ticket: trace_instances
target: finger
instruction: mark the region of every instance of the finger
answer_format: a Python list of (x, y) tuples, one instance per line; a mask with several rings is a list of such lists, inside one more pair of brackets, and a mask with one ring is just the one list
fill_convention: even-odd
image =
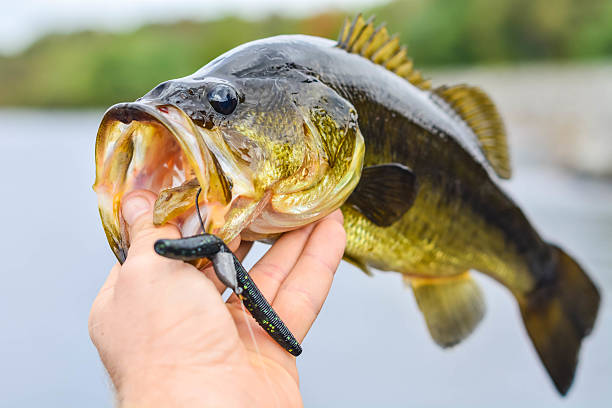
[(116, 263), (110, 272), (106, 280), (97, 295), (92, 306), (92, 314), (94, 309), (99, 309), (104, 308), (107, 302), (113, 297), (115, 284), (117, 280), (121, 266), (119, 263)]
[(92, 340), (96, 339), (96, 333), (95, 331), (96, 327), (100, 325), (100, 321), (99, 317), (104, 311), (106, 309), (109, 302), (113, 297), (115, 284), (121, 268), (121, 264), (116, 263), (111, 270), (106, 280), (97, 295), (92, 305), (88, 322), (89, 333)]
[(337, 221), (340, 225), (343, 225), (344, 220), (342, 211), (339, 209), (332, 212), (332, 213), (326, 216), (323, 220), (333, 220)]
[(314, 227), (314, 223), (302, 228), (283, 234), (272, 246), (267, 252), (255, 265), (251, 270), (249, 274), (266, 299), (271, 304), (276, 296), (279, 288), (294, 266), (298, 259)]
[(342, 225), (342, 214), (335, 213), (321, 221), (316, 225), (295, 266), (280, 288), (272, 305), (299, 342), (302, 341), (316, 318), (326, 298), (332, 283), (335, 272), (342, 258), (346, 243), (346, 234)]
[(213, 267), (211, 263), (208, 266), (203, 269), (202, 268), (202, 273), (210, 280), (211, 280), (216, 289), (218, 293), (222, 294), (225, 290), (227, 288), (226, 285), (221, 282), (217, 277)]
[(252, 247), (253, 243), (253, 241), (242, 241), (239, 246), (237, 250), (234, 253), (240, 262), (242, 262), (249, 252)]
[(153, 207), (156, 197), (154, 193), (144, 190), (137, 190), (128, 194), (122, 198), (122, 216), (128, 226), (128, 231), (130, 239), (130, 245), (126, 262), (134, 258), (142, 256), (149, 257), (154, 257), (171, 261), (156, 254), (153, 249), (155, 241), (162, 238), (171, 239), (180, 238), (180, 233), (178, 229), (175, 225), (168, 223), (161, 226), (155, 226), (153, 223)]
[(103, 294), (103, 293), (111, 291), (111, 293), (115, 285), (121, 266), (118, 262), (113, 266), (106, 280), (101, 288), (99, 292), (99, 295)]

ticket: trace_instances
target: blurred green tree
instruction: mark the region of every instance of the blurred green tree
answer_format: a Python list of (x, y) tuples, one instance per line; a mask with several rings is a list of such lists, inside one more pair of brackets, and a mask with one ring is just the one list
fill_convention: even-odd
[[(75, 107), (107, 106), (113, 103), (137, 98), (161, 81), (187, 75), (222, 53), (244, 42), (273, 35), (298, 33), (335, 38), (344, 18), (341, 12), (329, 12), (300, 19), (272, 15), (259, 21), (248, 21), (233, 17), (224, 17), (214, 21), (198, 22), (183, 21), (164, 25), (150, 25), (128, 33), (81, 32), (72, 34), (49, 34), (18, 55), (0, 58), (0, 106)], [(612, 0), (398, 0), (363, 12), (367, 16), (374, 13), (379, 21), (386, 21), (391, 32), (398, 32), (418, 67), (502, 63), (545, 59), (564, 60), (608, 57), (612, 55)]]

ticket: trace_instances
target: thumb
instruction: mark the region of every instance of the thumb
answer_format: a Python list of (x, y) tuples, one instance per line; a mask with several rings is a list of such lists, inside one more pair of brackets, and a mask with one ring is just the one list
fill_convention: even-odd
[(128, 226), (128, 232), (130, 240), (130, 247), (128, 251), (128, 259), (143, 255), (144, 256), (158, 256), (153, 249), (155, 241), (161, 238), (167, 238), (169, 239), (180, 238), (180, 234), (176, 226), (168, 223), (162, 226), (155, 226), (153, 223), (153, 207), (156, 197), (154, 193), (144, 190), (136, 190), (131, 192), (122, 198), (121, 209), (123, 218)]

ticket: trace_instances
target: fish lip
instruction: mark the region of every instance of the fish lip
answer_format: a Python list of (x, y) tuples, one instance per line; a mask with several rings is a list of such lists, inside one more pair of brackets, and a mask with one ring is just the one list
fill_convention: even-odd
[(123, 103), (119, 103), (112, 106), (107, 110), (104, 116), (103, 121), (107, 119), (112, 120), (117, 120), (125, 124), (128, 124), (133, 121), (143, 121), (152, 118), (169, 127), (172, 125), (161, 115), (158, 112), (153, 106), (140, 102), (125, 102)]
[(126, 194), (127, 172), (132, 161), (131, 156), (122, 179), (113, 179), (114, 153), (119, 148), (116, 144), (131, 138), (130, 134), (125, 134), (133, 123), (154, 126), (162, 126), (180, 147), (181, 154), (185, 155), (188, 164), (195, 173), (200, 185), (209, 187), (202, 192), (204, 200), (215, 200), (224, 204), (228, 199), (227, 186), (219, 185), (218, 179), (223, 178), (220, 168), (215, 165), (215, 158), (206, 146), (197, 127), (183, 110), (173, 105), (159, 104), (154, 101), (137, 101), (135, 102), (119, 103), (110, 107), (103, 116), (97, 135), (95, 151), (96, 163), (96, 180), (93, 187), (98, 196), (99, 211), (108, 241), (116, 257), (121, 263), (125, 261), (129, 244), (129, 237), (126, 226), (120, 213), (120, 205), (121, 197)]

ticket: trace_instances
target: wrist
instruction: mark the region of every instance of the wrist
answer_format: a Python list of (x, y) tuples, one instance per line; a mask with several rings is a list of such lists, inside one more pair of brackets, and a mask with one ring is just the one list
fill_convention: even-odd
[(210, 373), (194, 370), (189, 371), (172, 369), (166, 369), (161, 372), (147, 371), (133, 374), (123, 379), (117, 386), (117, 395), (119, 406), (123, 408), (162, 407), (200, 407), (204, 406), (211, 407), (242, 407), (252, 405), (253, 399), (249, 400), (248, 396), (237, 387), (233, 378), (241, 378), (236, 376), (221, 377), (218, 372)]

